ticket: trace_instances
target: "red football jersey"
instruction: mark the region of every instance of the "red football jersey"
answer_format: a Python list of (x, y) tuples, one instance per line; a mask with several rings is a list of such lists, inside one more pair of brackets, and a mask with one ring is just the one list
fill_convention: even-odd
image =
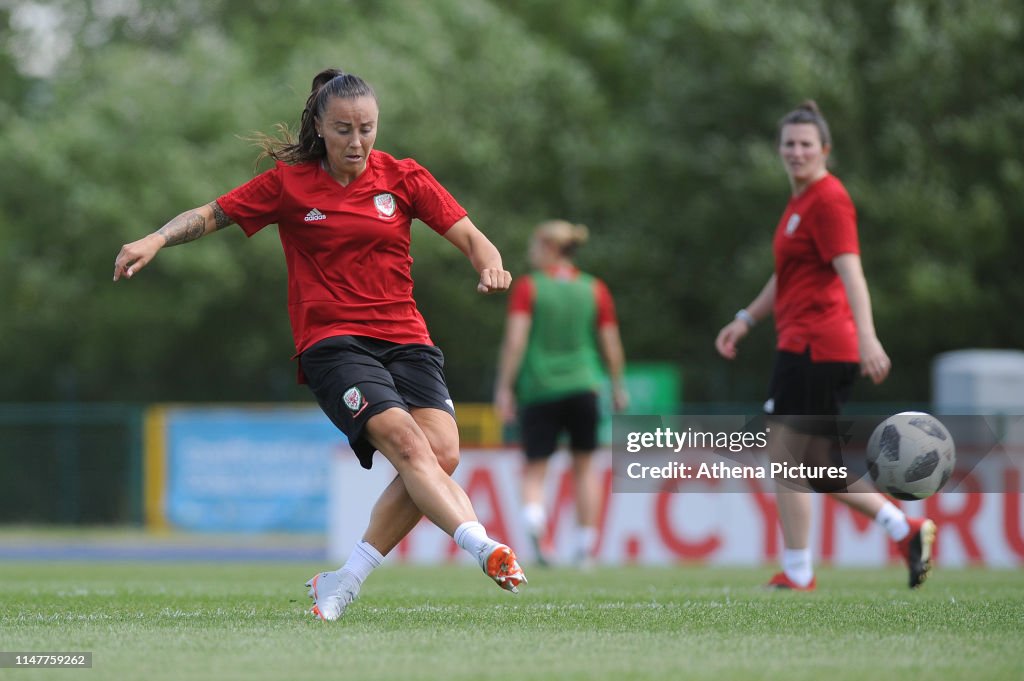
[(221, 207), (250, 237), (268, 224), (277, 223), (289, 274), (289, 311), (297, 355), (323, 338), (341, 335), (361, 335), (398, 343), (432, 344), (424, 321), (414, 302), (410, 249), (410, 225), (415, 217), (442, 235), (467, 213), (427, 170), (412, 159), (399, 160), (375, 149), (369, 156), (365, 171), (345, 187), (340, 184), (317, 162), (289, 165), (282, 162), (217, 199)]
[(845, 188), (837, 178), (829, 174), (811, 185), (800, 195), (792, 197), (778, 224), (773, 241), (777, 289), (774, 310), (779, 349), (799, 353), (810, 349), (812, 361), (860, 362), (856, 329), (843, 284), (831, 262), (839, 254), (859, 254), (855, 208)]

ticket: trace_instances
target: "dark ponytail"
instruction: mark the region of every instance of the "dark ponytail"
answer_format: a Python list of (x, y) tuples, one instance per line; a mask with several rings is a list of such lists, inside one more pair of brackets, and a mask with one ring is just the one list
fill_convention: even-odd
[(310, 92), (301, 115), (298, 140), (286, 124), (277, 124), (278, 137), (258, 134), (252, 139), (263, 149), (257, 160), (257, 164), (264, 158), (268, 157), (291, 164), (295, 164), (313, 160), (320, 160), (326, 157), (326, 149), (323, 141), (316, 132), (316, 122), (322, 115), (331, 99), (336, 97), (345, 99), (366, 96), (372, 97), (376, 102), (376, 93), (361, 77), (331, 68), (319, 72), (313, 79)]

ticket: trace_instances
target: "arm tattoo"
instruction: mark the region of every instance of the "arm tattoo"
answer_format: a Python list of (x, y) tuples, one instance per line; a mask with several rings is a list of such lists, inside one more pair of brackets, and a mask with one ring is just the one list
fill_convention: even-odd
[(195, 212), (189, 212), (178, 216), (157, 231), (166, 238), (166, 246), (172, 246), (195, 240), (204, 235), (206, 218)]
[[(164, 236), (166, 240), (166, 246), (172, 246), (196, 240), (206, 234), (206, 217), (195, 211), (190, 211), (176, 217), (159, 229), (158, 233)], [(214, 223), (212, 231), (220, 230), (234, 222), (223, 210), (216, 200), (207, 205), (213, 213)]]
[(217, 201), (213, 201), (209, 205), (213, 212), (215, 221), (214, 231), (219, 230), (229, 225), (233, 224), (234, 221), (224, 212)]

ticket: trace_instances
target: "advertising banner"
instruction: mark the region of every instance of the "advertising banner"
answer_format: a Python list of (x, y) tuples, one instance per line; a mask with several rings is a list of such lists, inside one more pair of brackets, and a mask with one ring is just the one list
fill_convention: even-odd
[[(662, 485), (639, 492), (615, 492), (611, 450), (594, 455), (604, 491), (596, 561), (605, 564), (672, 564), (689, 560), (724, 565), (755, 565), (778, 561), (782, 546), (771, 479), (700, 478), (667, 480)], [(1001, 492), (982, 492), (997, 483), (975, 479), (976, 470), (957, 477), (956, 492), (940, 493), (923, 501), (897, 502), (910, 516), (926, 515), (938, 523), (937, 559), (942, 566), (980, 565), (1007, 567), (1024, 566), (1024, 512), (1020, 503), (1024, 469), (1003, 457), (985, 469), (985, 476), (999, 475)], [(532, 557), (519, 510), (520, 452), (512, 449), (465, 449), (455, 477), (466, 490), (490, 535), (512, 545), (525, 557)], [(900, 559), (881, 527), (828, 495), (811, 494), (814, 511), (811, 546), (822, 562), (847, 566), (883, 565)], [(374, 500), (395, 473), (379, 454), (371, 471), (362, 470), (350, 452), (335, 456), (331, 464), (328, 521), (328, 555), (340, 563), (361, 537)], [(572, 478), (567, 454), (559, 453), (552, 459), (548, 487), (548, 535), (555, 557), (567, 563), (571, 560), (573, 520)], [(399, 562), (432, 563), (469, 560), (448, 536), (424, 519), (388, 558)]]
[(325, 528), (328, 465), (334, 453), (349, 449), (343, 435), (315, 408), (274, 407), (259, 408), (164, 407), (151, 414), (147, 450), (147, 514), (151, 525), (168, 524), (178, 529), (217, 532), (322, 532)]

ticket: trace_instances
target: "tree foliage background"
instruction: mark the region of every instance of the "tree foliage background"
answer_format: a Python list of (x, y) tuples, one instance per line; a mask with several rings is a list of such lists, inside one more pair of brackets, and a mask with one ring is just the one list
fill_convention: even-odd
[[(360, 74), (375, 86), (383, 108), (377, 148), (421, 161), (448, 187), (502, 251), (513, 274), (524, 272), (527, 236), (537, 220), (558, 216), (590, 225), (593, 237), (578, 263), (606, 279), (615, 295), (630, 361), (670, 361), (682, 370), (687, 401), (751, 401), (762, 397), (774, 339), (768, 324), (749, 336), (736, 363), (718, 359), (711, 344), (718, 328), (755, 295), (772, 271), (770, 238), (789, 191), (775, 148), (776, 121), (802, 99), (816, 98), (833, 127), (833, 170), (847, 184), (859, 211), (863, 257), (880, 337), (895, 362), (894, 375), (881, 387), (860, 386), (858, 399), (928, 401), (930, 361), (939, 352), (967, 347), (1021, 347), (1024, 336), (1024, 282), (1018, 269), (1024, 244), (1024, 5), (1014, 0), (733, 0), (507, 0), (121, 0), (5, 0), (0, 12), (0, 400), (232, 401), (310, 399), (294, 380), (283, 261), (273, 227), (249, 240), (236, 228), (164, 252), (132, 282), (111, 284), (113, 258), (121, 245), (154, 230), (185, 209), (208, 202), (254, 175), (256, 150), (242, 138), (280, 122), (296, 125), (313, 74), (332, 65)], [(414, 229), (416, 296), (435, 340), (446, 351), (452, 394), (461, 401), (489, 400), (506, 300), (475, 295), (473, 270), (456, 250), (421, 225)]]

